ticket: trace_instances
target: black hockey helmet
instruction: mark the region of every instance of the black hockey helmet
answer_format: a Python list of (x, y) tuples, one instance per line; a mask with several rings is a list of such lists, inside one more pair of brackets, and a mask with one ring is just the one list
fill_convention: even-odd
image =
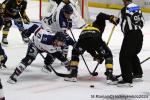
[(64, 6), (62, 9), (66, 14), (72, 14), (73, 12), (73, 7), (72, 9), (71, 5), (67, 4), (65, 5)]
[(66, 37), (63, 32), (57, 32), (54, 37), (54, 41), (56, 39), (59, 41), (65, 42), (66, 41)]

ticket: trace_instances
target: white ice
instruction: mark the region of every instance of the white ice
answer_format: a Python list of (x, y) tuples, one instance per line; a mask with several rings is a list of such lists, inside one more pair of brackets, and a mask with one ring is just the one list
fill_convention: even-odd
[[(143, 72), (144, 72), (143, 77), (143, 82), (134, 82), (132, 88), (120, 88), (113, 85), (106, 85), (106, 77), (104, 76), (105, 68), (104, 63), (100, 65), (97, 70), (99, 74), (96, 78), (91, 77), (84, 64), (83, 60), (80, 58), (79, 68), (78, 81), (76, 82), (67, 82), (63, 80), (63, 78), (56, 76), (55, 73), (48, 74), (41, 71), (42, 66), (44, 65), (42, 57), (38, 55), (35, 61), (29, 66), (27, 68), (21, 75), (16, 84), (10, 84), (6, 82), (11, 74), (13, 73), (17, 65), (25, 56), (27, 49), (27, 45), (24, 44), (21, 39), (21, 36), (17, 28), (13, 25), (10, 31), (8, 38), (9, 46), (7, 47), (3, 47), (8, 57), (8, 60), (6, 64), (9, 68), (0, 71), (0, 77), (2, 81), (4, 89), (4, 94), (7, 100), (112, 100), (109, 98), (100, 98), (100, 96), (108, 96), (113, 95), (113, 96), (117, 95), (128, 96), (140, 96), (138, 95), (148, 96), (148, 98), (135, 98), (131, 97), (125, 99), (128, 100), (150, 100), (150, 81), (149, 77), (150, 69), (149, 67), (150, 61), (146, 61), (146, 62), (142, 64)], [(115, 29), (112, 36), (109, 46), (111, 48), (114, 58), (114, 75), (120, 74), (120, 67), (118, 57), (119, 59), (119, 51), (122, 43), (123, 35), (120, 29), (119, 24)], [(150, 34), (149, 30), (150, 18), (150, 14), (144, 13), (145, 20), (145, 25), (143, 31), (144, 37), (143, 48), (139, 55), (141, 61), (150, 56), (150, 48), (149, 44)], [(100, 12), (104, 12), (110, 14), (115, 14), (117, 17), (119, 10), (110, 10), (104, 9), (90, 8), (90, 14), (92, 19), (95, 19), (95, 16)], [(93, 61), (91, 56), (87, 53), (85, 53), (84, 56), (89, 67), (92, 72), (95, 67), (97, 63)], [(39, 15), (34, 13), (37, 12), (33, 9), (37, 6), (29, 5), (27, 10), (30, 18), (34, 20)], [(106, 28), (103, 34), (103, 38), (106, 42), (112, 29), (113, 25), (108, 22)], [(59, 72), (66, 73), (66, 69), (63, 66), (62, 67), (57, 59), (52, 66)], [(73, 33), (77, 39), (79, 35), (81, 30), (73, 30)], [(70, 51), (68, 56), (70, 59), (71, 53), (71, 46)], [(125, 100), (123, 97), (118, 99), (118, 100)], [(94, 85), (94, 88), (90, 88), (90, 85)], [(93, 98), (91, 96), (99, 96)], [(117, 100), (116, 98), (113, 100)], [(33, 8), (28, 8), (31, 7)]]

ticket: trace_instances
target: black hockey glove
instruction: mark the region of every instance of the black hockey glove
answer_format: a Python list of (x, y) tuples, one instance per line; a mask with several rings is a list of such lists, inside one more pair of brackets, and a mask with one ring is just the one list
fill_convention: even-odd
[(117, 26), (120, 21), (120, 19), (119, 18), (114, 16), (115, 15), (110, 15), (110, 17), (109, 21), (115, 25)]
[(28, 35), (28, 30), (26, 29), (27, 30), (23, 30), (21, 34), (23, 38), (27, 38), (31, 35), (29, 33)]
[(67, 29), (71, 29), (72, 27), (72, 19), (69, 19), (67, 20), (68, 24)]
[(98, 62), (98, 63), (102, 64), (104, 60), (104, 57), (102, 57), (97, 54), (97, 55), (94, 56), (93, 60)]

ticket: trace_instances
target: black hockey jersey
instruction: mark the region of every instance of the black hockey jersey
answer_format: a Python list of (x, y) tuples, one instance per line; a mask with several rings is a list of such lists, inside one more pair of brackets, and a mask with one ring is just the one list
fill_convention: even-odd
[(144, 19), (141, 11), (141, 8), (137, 5), (133, 3), (129, 4), (129, 5), (122, 8), (121, 13), (121, 19), (122, 17), (121, 25), (121, 29), (123, 33), (125, 33), (130, 30), (138, 30), (142, 28), (144, 23)]
[(19, 12), (22, 16), (27, 6), (27, 2), (28, 1), (24, 0), (19, 4), (17, 4), (16, 0), (6, 0), (1, 4), (5, 5), (5, 16), (14, 16), (18, 14)]

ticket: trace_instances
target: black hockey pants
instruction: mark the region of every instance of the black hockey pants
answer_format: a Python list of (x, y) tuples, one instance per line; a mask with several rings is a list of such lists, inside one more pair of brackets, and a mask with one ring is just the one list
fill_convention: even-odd
[(123, 42), (121, 48), (120, 55), (119, 55), (120, 57), (119, 58), (121, 70), (123, 80), (126, 82), (132, 83), (133, 74), (134, 75), (142, 75), (143, 73), (140, 63), (140, 61), (137, 55), (141, 50), (142, 48), (143, 40), (143, 36), (141, 30), (132, 30), (134, 31), (129, 31), (125, 33), (125, 38), (124, 36)]

